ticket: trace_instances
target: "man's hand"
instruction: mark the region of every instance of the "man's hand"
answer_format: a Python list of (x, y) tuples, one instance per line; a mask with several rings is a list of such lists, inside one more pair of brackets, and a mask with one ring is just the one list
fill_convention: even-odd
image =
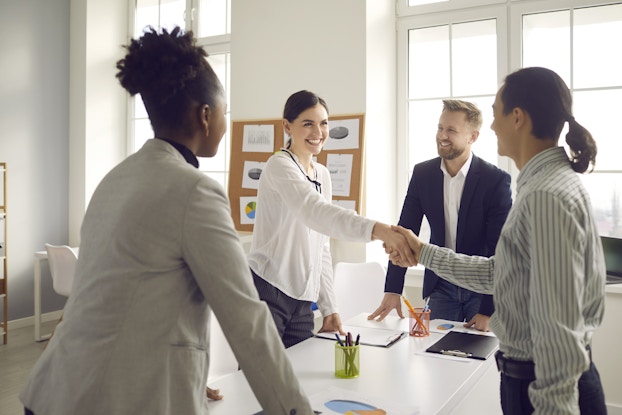
[(486, 332), (490, 331), (488, 325), (490, 317), (482, 314), (476, 314), (469, 322), (464, 324), (464, 327), (468, 328), (472, 328), (471, 327), (480, 331)]
[(391, 226), (391, 229), (403, 236), (407, 242), (410, 250), (410, 254), (414, 257), (414, 264), (410, 258), (412, 257), (403, 257), (400, 251), (391, 250), (385, 246), (385, 251), (389, 254), (389, 258), (394, 265), (405, 267), (412, 266), (418, 264), (420, 254), (424, 244), (410, 229), (407, 229), (400, 226)]
[(417, 264), (414, 253), (413, 253), (405, 236), (393, 229), (393, 227), (377, 221), (372, 231), (372, 239), (378, 239), (383, 241), (383, 245), (385, 252), (391, 255), (394, 255), (400, 259), (400, 263), (405, 265), (399, 265), (406, 267), (413, 266)]
[(377, 321), (381, 321), (394, 309), (396, 310), (399, 317), (404, 318), (401, 307), (400, 295), (395, 293), (385, 293), (381, 304), (372, 314), (368, 316), (368, 320), (377, 319)]

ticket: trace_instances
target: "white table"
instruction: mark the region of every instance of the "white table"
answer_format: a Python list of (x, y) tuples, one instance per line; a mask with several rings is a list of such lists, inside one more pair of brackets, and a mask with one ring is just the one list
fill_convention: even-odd
[[(320, 393), (332, 386), (354, 392), (359, 396), (375, 397), (377, 400), (397, 402), (418, 408), (420, 414), (450, 414), (462, 400), (491, 365), (495, 365), (493, 356), (485, 361), (470, 359), (449, 358), (444, 356), (423, 353), (426, 348), (441, 338), (442, 334), (432, 332), (429, 337), (417, 338), (408, 336), (388, 348), (368, 346), (361, 346), (361, 376), (355, 379), (339, 379), (334, 376), (334, 342), (326, 339), (311, 338), (286, 350), (304, 391), (309, 395)], [(239, 414), (255, 414), (261, 409), (242, 372), (236, 372), (213, 381), (209, 386), (220, 389), (224, 396), (223, 401), (209, 401), (208, 406), (210, 415)], [(408, 320), (404, 318), (403, 322), (405, 329)]]
[[(34, 253), (34, 326), (34, 341), (41, 341), (49, 339), (51, 333), (43, 335), (41, 333), (41, 265), (42, 261), (47, 261), (48, 256), (46, 251), (38, 251)], [(80, 249), (76, 247), (72, 248), (77, 254)]]

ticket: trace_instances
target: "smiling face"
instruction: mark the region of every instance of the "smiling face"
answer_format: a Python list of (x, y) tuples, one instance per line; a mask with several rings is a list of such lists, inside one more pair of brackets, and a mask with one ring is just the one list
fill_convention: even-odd
[(443, 111), (440, 117), (436, 136), (437, 150), (440, 157), (446, 160), (453, 160), (459, 158), (468, 158), (471, 146), (477, 137), (477, 132), (473, 130), (467, 119), (466, 114), (462, 111)]
[(317, 104), (309, 108), (302, 112), (296, 119), (291, 122), (284, 120), (284, 127), (286, 132), (290, 135), (292, 140), (290, 150), (302, 159), (309, 158), (320, 153), (325, 142), (328, 136), (328, 113), (322, 104)]

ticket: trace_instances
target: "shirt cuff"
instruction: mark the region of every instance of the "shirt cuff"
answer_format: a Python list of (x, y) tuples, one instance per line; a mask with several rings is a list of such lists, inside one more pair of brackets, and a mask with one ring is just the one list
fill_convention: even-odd
[(419, 257), (419, 264), (420, 264), (427, 268), (430, 266), (437, 248), (439, 248), (437, 246), (429, 244), (424, 244)]

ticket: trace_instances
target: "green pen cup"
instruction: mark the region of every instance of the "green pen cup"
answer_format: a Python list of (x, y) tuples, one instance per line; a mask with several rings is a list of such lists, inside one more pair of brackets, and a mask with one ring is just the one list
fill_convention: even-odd
[(337, 378), (350, 379), (359, 377), (360, 373), (360, 345), (350, 346), (341, 346), (337, 341), (335, 344), (335, 375)]

